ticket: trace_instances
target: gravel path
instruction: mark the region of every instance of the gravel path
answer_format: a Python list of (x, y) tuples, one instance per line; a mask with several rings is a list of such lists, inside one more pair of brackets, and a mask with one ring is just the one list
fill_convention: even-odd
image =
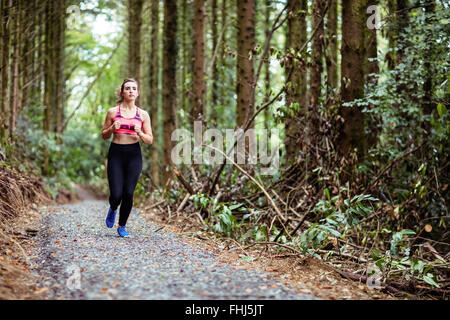
[(104, 220), (108, 207), (107, 201), (86, 200), (74, 204), (43, 208), (42, 229), (37, 236), (35, 244), (37, 252), (33, 260), (39, 280), (38, 287), (49, 288), (47, 292), (50, 299), (154, 299), (162, 300), (265, 299), (314, 299), (310, 296), (298, 295), (295, 291), (271, 280), (270, 275), (254, 270), (249, 271), (219, 262), (214, 253), (198, 248), (186, 243), (177, 235), (164, 230), (155, 232), (159, 227), (146, 221), (133, 209), (126, 227), (131, 234), (131, 238), (120, 238), (117, 234), (116, 227), (109, 229), (105, 226)]

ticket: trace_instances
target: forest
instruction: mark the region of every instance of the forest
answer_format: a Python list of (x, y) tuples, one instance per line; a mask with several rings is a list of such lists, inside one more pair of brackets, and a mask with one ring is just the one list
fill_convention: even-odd
[(436, 0), (31, 0), (0, 0), (0, 220), (2, 255), (14, 239), (11, 223), (30, 205), (72, 199), (76, 184), (100, 196), (108, 197), (106, 163), (109, 141), (103, 141), (101, 132), (107, 110), (117, 105), (115, 93), (124, 78), (135, 78), (141, 92), (136, 104), (149, 113), (154, 140), (152, 145), (142, 145), (143, 169), (134, 194), (134, 204), (142, 210), (152, 211), (166, 223), (178, 224), (185, 232), (230, 242), (244, 249), (256, 248), (299, 260), (308, 255), (325, 262), (344, 278), (360, 282), (377, 281), (382, 291), (395, 297), (448, 299), (450, 244), (448, 202), (450, 135), (450, 2)]

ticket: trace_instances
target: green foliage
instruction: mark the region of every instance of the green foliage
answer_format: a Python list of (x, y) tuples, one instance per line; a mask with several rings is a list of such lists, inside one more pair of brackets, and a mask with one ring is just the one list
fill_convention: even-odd
[[(370, 176), (380, 173), (388, 164), (395, 163), (384, 175), (383, 183), (378, 186), (380, 196), (392, 205), (399, 205), (406, 202), (414, 205), (410, 210), (419, 213), (414, 216), (404, 214), (396, 224), (406, 229), (414, 229), (424, 218), (443, 217), (449, 214), (445, 200), (447, 191), (442, 191), (441, 186), (447, 185), (448, 175), (444, 170), (450, 150), (450, 117), (447, 111), (450, 96), (449, 92), (450, 54), (449, 24), (450, 12), (438, 5), (434, 13), (427, 13), (420, 9), (413, 10), (410, 15), (410, 21), (399, 34), (396, 47), (391, 49), (389, 54), (398, 60), (389, 68), (385, 66), (377, 76), (377, 83), (367, 84), (364, 98), (353, 102), (361, 107), (367, 118), (366, 135), (377, 138), (377, 143), (372, 146), (367, 156), (359, 165), (359, 173)], [(433, 230), (444, 230), (439, 224), (440, 219), (431, 219)], [(416, 148), (415, 152), (405, 155)], [(383, 66), (383, 60), (378, 62)]]
[(315, 249), (324, 246), (329, 240), (331, 236), (344, 239), (346, 234), (351, 228), (359, 226), (360, 218), (365, 217), (374, 211), (371, 202), (380, 201), (370, 195), (357, 195), (350, 199), (346, 199), (343, 201), (339, 201), (339, 196), (330, 197), (329, 189), (325, 189), (325, 198), (317, 203), (312, 211), (319, 216), (324, 217), (317, 222), (313, 224), (301, 234), (300, 245), (306, 253), (311, 248)]
[[(44, 179), (51, 194), (56, 197), (59, 189), (72, 189), (72, 182), (83, 184), (95, 184), (97, 180), (105, 180), (104, 154), (101, 146), (98, 141), (98, 135), (90, 134), (81, 128), (75, 128), (71, 130), (67, 130), (63, 135), (51, 132), (45, 134), (43, 130), (39, 128), (37, 124), (31, 124), (24, 126), (27, 122), (21, 121), (17, 127), (21, 135), (13, 136), (16, 142), (14, 152), (19, 155), (23, 163), (33, 163), (38, 175), (42, 175), (46, 172)], [(48, 164), (46, 167), (45, 162), (46, 156), (48, 159)], [(8, 151), (11, 154), (13, 150)]]
[(260, 241), (267, 241), (269, 237), (268, 233), (268, 229), (266, 224), (265, 223), (260, 225), (255, 225), (252, 230), (252, 234), (255, 241), (259, 242)]
[(409, 247), (406, 245), (407, 239), (403, 239), (405, 235), (413, 235), (417, 234), (413, 231), (408, 229), (404, 229), (400, 231), (393, 234), (392, 237), (390, 244), (390, 250), (387, 251), (386, 254), (391, 255), (395, 257), (399, 257), (399, 250), (402, 249), (409, 253)]
[[(324, 189), (325, 199), (318, 202), (313, 210), (317, 215), (325, 217), (313, 224), (301, 234), (299, 245), (305, 253), (319, 257), (314, 250), (324, 247), (330, 240), (333, 237), (344, 240), (348, 231), (352, 229), (360, 231), (363, 234), (370, 234), (370, 230), (365, 230), (361, 228), (360, 217), (366, 217), (374, 211), (373, 202), (376, 205), (379, 200), (369, 195), (358, 195), (340, 202), (338, 196), (330, 197), (329, 189)], [(407, 281), (413, 276), (435, 287), (440, 288), (433, 273), (433, 267), (434, 263), (431, 263), (412, 255), (411, 240), (410, 236), (416, 235), (415, 231), (409, 229), (405, 229), (395, 232), (385, 228), (380, 233), (389, 234), (393, 234), (390, 238), (390, 248), (384, 252), (377, 248), (370, 250), (370, 257), (380, 273), (386, 278), (395, 278), (402, 274)], [(362, 242), (366, 242), (365, 238)]]
[(436, 263), (426, 261), (417, 257), (412, 257), (411, 247), (407, 244), (412, 240), (407, 236), (416, 234), (413, 230), (404, 229), (392, 235), (390, 250), (388, 250), (384, 253), (378, 249), (371, 249), (370, 256), (378, 270), (381, 274), (385, 275), (385, 278), (398, 278), (401, 273), (408, 282), (413, 276), (420, 280), (422, 280), (428, 284), (437, 288), (440, 287), (433, 272), (434, 264)]
[(196, 193), (198, 194), (191, 195), (189, 198), (189, 199), (194, 201), (194, 207), (197, 209), (207, 209), (211, 200), (207, 195), (200, 193)]
[(226, 237), (234, 237), (236, 231), (240, 228), (240, 224), (232, 213), (232, 208), (225, 203), (219, 203), (214, 209), (213, 216), (217, 216), (219, 221), (213, 226), (213, 230), (217, 232), (223, 233)]
[[(246, 241), (250, 238), (252, 238), (256, 241), (268, 240), (269, 236), (267, 231), (267, 227), (265, 224), (259, 225), (255, 225), (250, 222), (251, 219), (261, 213), (261, 211), (250, 208), (246, 208), (240, 203), (218, 202), (213, 198), (201, 193), (197, 193), (189, 197), (190, 200), (193, 200), (194, 206), (197, 210), (201, 210), (208, 211), (210, 214), (209, 218), (205, 221), (209, 226), (210, 230), (220, 235), (222, 235), (242, 241)], [(233, 213), (233, 211), (239, 211), (243, 212), (241, 217), (239, 220)]]

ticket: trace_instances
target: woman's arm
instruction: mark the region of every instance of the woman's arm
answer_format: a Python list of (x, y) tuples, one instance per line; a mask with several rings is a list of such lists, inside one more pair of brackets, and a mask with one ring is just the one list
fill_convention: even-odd
[[(102, 138), (105, 140), (109, 139), (111, 136), (116, 126), (116, 123), (113, 122), (114, 108), (110, 108), (107, 113), (102, 131)], [(120, 126), (120, 123), (117, 124)]]
[(145, 144), (147, 144), (151, 145), (153, 142), (153, 138), (150, 118), (147, 112), (143, 110), (142, 114), (143, 116), (143, 120), (142, 131), (140, 127), (135, 129), (139, 136)]

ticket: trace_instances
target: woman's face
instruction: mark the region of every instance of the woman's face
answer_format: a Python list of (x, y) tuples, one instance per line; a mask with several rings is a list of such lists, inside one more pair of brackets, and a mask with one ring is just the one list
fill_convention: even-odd
[(136, 83), (134, 82), (126, 82), (123, 89), (123, 97), (124, 99), (129, 101), (131, 100), (135, 100), (139, 95), (138, 87)]

